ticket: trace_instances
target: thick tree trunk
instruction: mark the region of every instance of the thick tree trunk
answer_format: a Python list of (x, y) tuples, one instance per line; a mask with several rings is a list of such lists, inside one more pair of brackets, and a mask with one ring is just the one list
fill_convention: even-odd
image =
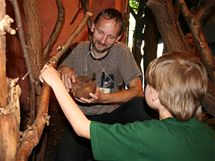
[(144, 74), (150, 62), (157, 57), (157, 53), (158, 35), (158, 28), (157, 30), (155, 19), (153, 15), (149, 9), (146, 9), (145, 11), (146, 21), (146, 25), (144, 33), (144, 66)]
[(17, 149), (18, 148), (19, 128), (18, 123), (17, 123), (15, 115), (13, 113), (10, 113), (6, 114), (0, 114), (0, 160), (3, 161), (15, 161)]
[[(184, 0), (178, 0), (178, 5), (180, 9), (180, 10), (184, 16), (187, 23), (193, 36), (195, 43), (198, 49), (198, 52), (200, 55), (201, 60), (205, 66), (207, 70), (209, 79), (208, 91), (202, 102), (203, 106), (209, 113), (215, 117), (215, 100), (214, 102), (215, 94), (215, 59), (210, 48), (209, 47), (206, 39), (201, 28), (201, 22), (199, 22), (205, 14), (197, 14), (197, 19), (195, 15), (192, 15), (185, 3)], [(205, 12), (210, 11), (210, 8), (214, 8), (214, 2), (213, 2), (210, 0), (208, 0), (208, 5), (209, 3), (210, 7), (207, 5), (201, 6), (202, 10), (207, 9)], [(202, 17), (198, 17), (201, 15), (202, 15)]]
[(209, 47), (207, 41), (203, 32), (201, 28), (200, 22), (197, 20), (195, 18), (191, 13), (185, 3), (184, 0), (178, 0), (179, 7), (184, 16), (187, 23), (193, 36), (194, 40), (199, 52), (201, 59), (205, 66), (207, 70), (209, 77), (214, 84), (215, 84), (215, 60), (213, 54), (212, 56), (212, 51)]
[(184, 38), (184, 35), (179, 25), (178, 20), (173, 7), (172, 0), (149, 0), (147, 3), (147, 4), (152, 11), (156, 19), (156, 24), (157, 22), (158, 29), (164, 42), (165, 50), (168, 51), (186, 51), (190, 50), (190, 49), (187, 43)]
[[(0, 0), (0, 20), (1, 26), (6, 25), (8, 26), (1, 27), (0, 34), (0, 160), (3, 161), (14, 161), (16, 156), (16, 152), (18, 147), (19, 137), (19, 125), (20, 121), (19, 116), (19, 96), (20, 92), (16, 91), (16, 87), (13, 81), (8, 81), (9, 86), (8, 84), (7, 86), (6, 69), (6, 58), (5, 54), (6, 48), (5, 36), (7, 31), (9, 30), (5, 29), (10, 27), (7, 25), (7, 22), (2, 20), (5, 19), (5, 9), (6, 5), (4, 0)], [(9, 89), (12, 89), (9, 94), (8, 93)]]
[(27, 27), (25, 28), (26, 32), (25, 38), (26, 36), (27, 47), (29, 55), (32, 73), (34, 80), (35, 80), (34, 85), (31, 90), (30, 105), (30, 116), (31, 116), (29, 124), (32, 124), (36, 116), (36, 112), (39, 110), (35, 108), (40, 106), (39, 105), (39, 98), (41, 90), (41, 87), (38, 79), (40, 70), (43, 64), (42, 47), (41, 29), (40, 20), (38, 14), (38, 1), (36, 0), (23, 0), (23, 5), (25, 16), (25, 24)]
[[(6, 57), (5, 55), (6, 49), (5, 50), (6, 46), (5, 34), (4, 36), (2, 32), (0, 32), (0, 83), (1, 81), (0, 86), (0, 108), (4, 108), (7, 104), (7, 88), (6, 71)], [(2, 19), (5, 15), (5, 6), (6, 8), (5, 0), (0, 0), (0, 20), (2, 20)]]

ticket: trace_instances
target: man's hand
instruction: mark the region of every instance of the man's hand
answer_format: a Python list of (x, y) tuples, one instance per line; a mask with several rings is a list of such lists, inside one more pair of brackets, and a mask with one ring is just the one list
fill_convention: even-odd
[(72, 87), (72, 83), (75, 82), (75, 79), (77, 75), (76, 75), (75, 71), (71, 68), (67, 66), (63, 66), (59, 68), (58, 71), (60, 74), (62, 80), (67, 90), (67, 91), (71, 91), (70, 90)]
[(93, 104), (102, 103), (103, 95), (104, 95), (101, 90), (97, 87), (96, 92), (95, 93), (91, 93), (89, 94), (91, 98), (88, 99), (86, 98), (81, 97), (80, 99), (75, 99), (78, 100), (80, 102), (84, 103)]

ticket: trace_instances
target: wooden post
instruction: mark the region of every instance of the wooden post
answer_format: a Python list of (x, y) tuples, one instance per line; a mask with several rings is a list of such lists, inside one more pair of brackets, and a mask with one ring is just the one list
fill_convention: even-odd
[[(0, 31), (0, 83), (1, 81), (0, 86), (0, 108), (4, 108), (7, 104), (7, 88), (6, 71), (6, 58), (5, 54), (6, 48), (5, 50), (6, 46), (6, 43), (5, 36), (3, 32), (4, 31)], [(6, 5), (4, 0), (0, 0), (0, 20), (2, 20), (5, 15), (5, 11)]]
[[(0, 0), (0, 90), (0, 143), (0, 160), (3, 161), (14, 161), (16, 157), (16, 154), (19, 142), (19, 127), (20, 119), (19, 114), (20, 116), (19, 109), (19, 101), (16, 96), (19, 98), (20, 91), (19, 88), (16, 88), (16, 81), (11, 80), (7, 82), (6, 71), (6, 37), (5, 39), (6, 32), (11, 32), (9, 33), (15, 34), (15, 33), (14, 29), (13, 32), (10, 27), (10, 23), (13, 21), (10, 17), (5, 15), (5, 9), (6, 7), (5, 0)], [(9, 89), (12, 93), (8, 93)], [(15, 94), (17, 93), (18, 95)]]

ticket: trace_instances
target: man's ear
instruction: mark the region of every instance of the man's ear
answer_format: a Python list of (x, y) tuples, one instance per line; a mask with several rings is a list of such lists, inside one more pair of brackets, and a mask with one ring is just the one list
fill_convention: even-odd
[(93, 22), (90, 30), (92, 31), (90, 32), (94, 32), (95, 26), (95, 24)]
[(117, 42), (121, 39), (122, 35), (123, 34), (119, 35), (115, 41), (116, 42)]

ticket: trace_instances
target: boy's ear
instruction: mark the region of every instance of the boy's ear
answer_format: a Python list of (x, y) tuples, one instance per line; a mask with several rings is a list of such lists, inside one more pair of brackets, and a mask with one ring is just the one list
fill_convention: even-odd
[(154, 101), (158, 99), (159, 94), (153, 87), (152, 89), (152, 100)]

